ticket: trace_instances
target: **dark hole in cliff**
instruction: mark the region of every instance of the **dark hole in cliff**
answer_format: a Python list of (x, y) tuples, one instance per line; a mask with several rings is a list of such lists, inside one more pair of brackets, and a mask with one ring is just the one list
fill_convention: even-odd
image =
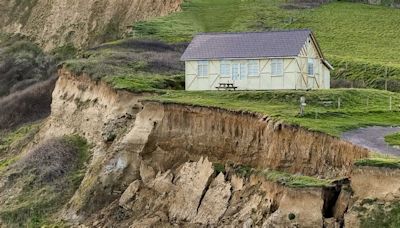
[(324, 188), (323, 194), (324, 202), (323, 211), (322, 211), (324, 218), (330, 218), (334, 217), (334, 212), (335, 206), (341, 192), (343, 185), (349, 183), (349, 179), (342, 179), (344, 180), (337, 181), (334, 186)]
[(336, 186), (334, 187), (325, 188), (323, 192), (324, 202), (323, 212), (323, 216), (326, 218), (332, 218), (334, 214), (334, 209), (335, 205), (340, 193), (340, 187)]

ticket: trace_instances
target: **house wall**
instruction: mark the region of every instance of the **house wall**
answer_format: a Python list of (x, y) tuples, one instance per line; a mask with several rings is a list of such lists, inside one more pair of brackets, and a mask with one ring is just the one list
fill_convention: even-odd
[[(298, 57), (299, 67), (301, 70), (299, 76), (303, 78), (302, 83), (303, 81), (303, 85), (307, 84), (306, 88), (319, 89), (330, 89), (330, 69), (321, 61), (323, 60), (319, 53), (313, 40), (309, 37), (300, 52)], [(311, 58), (314, 60), (314, 75), (309, 77), (308, 72), (308, 59)]]
[[(268, 58), (258, 59), (260, 72), (258, 76), (248, 76), (244, 79), (238, 80), (233, 80), (232, 76), (228, 76), (228, 77), (220, 75), (220, 70), (221, 60), (208, 60), (208, 75), (201, 77), (197, 75), (198, 67), (198, 61), (186, 61), (186, 90), (215, 90), (219, 83), (234, 83), (234, 85), (238, 87), (238, 90), (264, 90), (287, 89), (306, 89), (310, 88), (315, 89), (326, 89), (330, 88), (330, 70), (324, 65), (312, 40), (310, 39), (305, 44), (298, 56), (287, 58), (279, 58), (284, 60), (283, 75), (279, 76), (272, 76), (272, 58)], [(311, 77), (308, 74), (308, 59), (310, 58), (314, 59), (314, 71), (315, 75)], [(251, 59), (224, 59), (224, 61), (228, 61), (232, 63), (240, 63), (244, 64), (248, 63)]]

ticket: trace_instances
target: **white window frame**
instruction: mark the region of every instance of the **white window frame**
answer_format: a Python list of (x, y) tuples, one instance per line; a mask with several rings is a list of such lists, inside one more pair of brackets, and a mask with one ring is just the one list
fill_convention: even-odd
[(209, 61), (205, 60), (201, 60), (203, 61), (198, 61), (197, 64), (197, 76), (200, 77), (208, 77), (209, 73)]
[(308, 58), (307, 67), (307, 73), (309, 77), (314, 77), (315, 75), (315, 62), (313, 58)]
[[(260, 75), (260, 61), (258, 60), (249, 60), (248, 63), (248, 68), (247, 72), (249, 77), (256, 77)], [(254, 68), (253, 70), (252, 68), (253, 66)], [(257, 73), (254, 73), (255, 71)], [(254, 72), (253, 71), (254, 69)]]
[[(231, 77), (232, 73), (232, 70), (231, 61), (223, 60), (221, 61), (220, 62), (220, 76), (223, 77)], [(223, 71), (223, 67), (228, 67), (224, 70), (228, 70), (229, 71), (228, 73), (224, 72)]]
[(271, 76), (278, 77), (280, 77), (284, 75), (284, 59), (272, 59), (271, 62)]

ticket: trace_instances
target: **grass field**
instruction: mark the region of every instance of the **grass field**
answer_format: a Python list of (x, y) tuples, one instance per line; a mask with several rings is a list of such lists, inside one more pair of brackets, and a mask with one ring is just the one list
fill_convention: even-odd
[(396, 146), (400, 146), (400, 132), (399, 132), (385, 136), (385, 141), (390, 144), (388, 145)]
[[(299, 125), (308, 129), (327, 133), (331, 135), (338, 136), (345, 131), (363, 126), (374, 125), (400, 125), (400, 94), (378, 90), (358, 89), (331, 89), (333, 90), (305, 91), (272, 91), (220, 92), (199, 92), (169, 91), (162, 95), (152, 98), (164, 102), (182, 103), (225, 108), (231, 110), (243, 110), (265, 114), (290, 124)], [(307, 105), (304, 116), (299, 116), (299, 101), (301, 96), (305, 96)], [(392, 97), (392, 111), (390, 111), (390, 97)], [(340, 97), (340, 109), (337, 103)]]
[(324, 52), (328, 59), (332, 62), (336, 69), (333, 73), (334, 78), (343, 78), (348, 80), (345, 86), (384, 88), (384, 77), (389, 79), (389, 89), (393, 91), (400, 91), (400, 54), (400, 40), (398, 36), (400, 20), (400, 10), (381, 6), (374, 6), (357, 3), (339, 2), (334, 2), (312, 9), (295, 9), (287, 10), (280, 6), (284, 4), (282, 0), (194, 0), (183, 3), (182, 11), (168, 16), (138, 23), (134, 25), (134, 36), (149, 39), (158, 39), (169, 42), (188, 42), (198, 32), (246, 31), (260, 31), (276, 29), (310, 28), (315, 32)]

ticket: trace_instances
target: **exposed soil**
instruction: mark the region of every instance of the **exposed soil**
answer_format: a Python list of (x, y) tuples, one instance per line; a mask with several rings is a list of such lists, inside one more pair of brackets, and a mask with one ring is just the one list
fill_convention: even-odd
[(342, 134), (342, 138), (352, 143), (366, 148), (372, 151), (377, 152), (384, 154), (396, 155), (400, 156), (400, 148), (396, 148), (387, 144), (384, 138), (385, 136), (396, 132), (400, 132), (400, 127), (386, 127), (374, 126), (372, 127), (367, 127), (349, 131)]

